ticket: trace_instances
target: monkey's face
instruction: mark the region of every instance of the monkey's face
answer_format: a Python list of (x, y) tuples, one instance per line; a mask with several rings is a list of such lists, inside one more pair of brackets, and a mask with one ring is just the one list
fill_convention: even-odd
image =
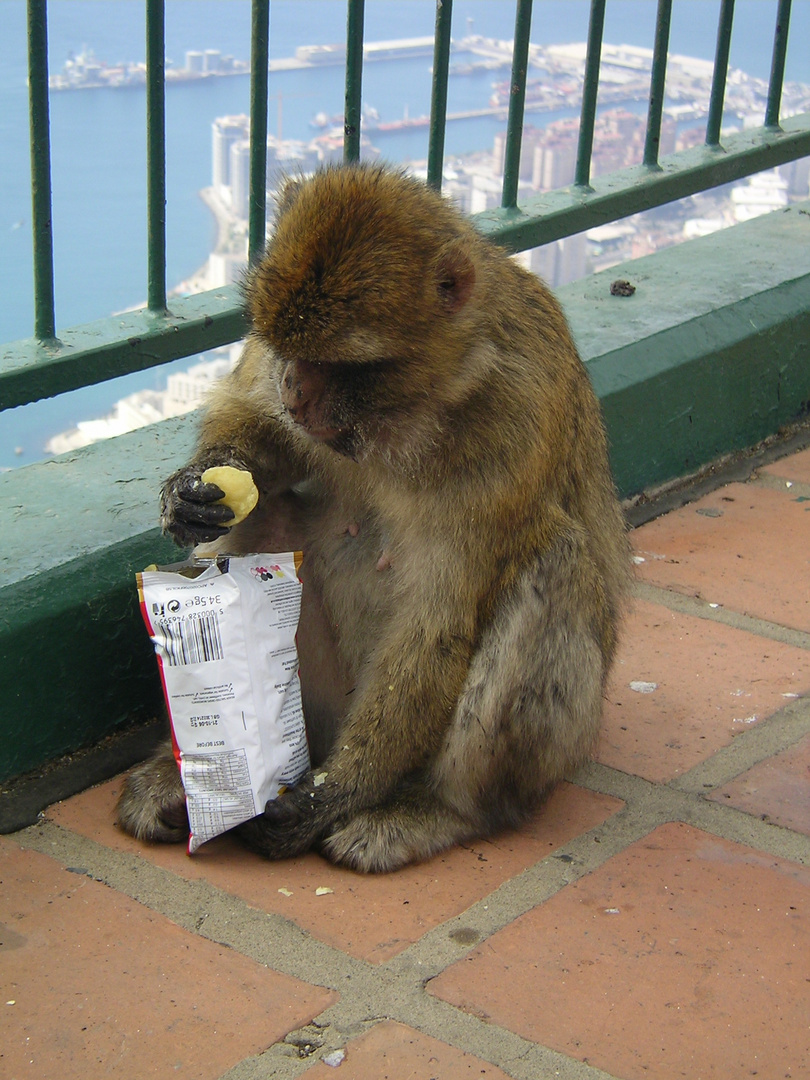
[(382, 361), (350, 364), (337, 361), (327, 362), (310, 362), (302, 357), (284, 362), (279, 375), (279, 395), (289, 418), (312, 438), (347, 456), (356, 457), (364, 447), (379, 437), (396, 410), (396, 388), (400, 381), (402, 366)]
[(375, 447), (389, 447), (456, 393), (475, 326), (468, 301), (477, 283), (473, 254), (477, 242), (468, 224), (439, 196), (418, 181), (374, 167), (354, 166), (327, 170), (285, 192), (273, 239), (249, 286), (249, 309), (256, 334), (267, 342), (277, 365), (278, 392), (289, 420), (314, 439), (345, 455), (359, 456)]

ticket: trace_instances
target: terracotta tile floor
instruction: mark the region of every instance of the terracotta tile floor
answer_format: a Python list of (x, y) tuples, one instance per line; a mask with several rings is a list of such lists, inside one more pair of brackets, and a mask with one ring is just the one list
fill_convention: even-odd
[(347, 1076), (350, 1080), (458, 1080), (470, 1077), (581, 1080), (740, 1080), (801, 1080), (810, 1072), (810, 450), (775, 461), (745, 483), (733, 483), (635, 530), (639, 582), (607, 698), (602, 741), (595, 762), (558, 791), (530, 827), (456, 850), (396, 874), (364, 879), (315, 857), (268, 865), (222, 837), (190, 859), (181, 848), (143, 847), (117, 831), (112, 814), (120, 777), (48, 809), (39, 825), (0, 839), (0, 1076), (12, 1080), (184, 1078), (196, 1080)]

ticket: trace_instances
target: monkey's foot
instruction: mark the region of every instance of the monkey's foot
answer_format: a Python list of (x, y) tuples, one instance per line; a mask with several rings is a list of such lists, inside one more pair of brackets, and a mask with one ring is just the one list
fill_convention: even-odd
[(321, 844), (322, 854), (331, 861), (358, 871), (370, 873), (389, 872), (411, 863), (422, 861), (437, 853), (483, 832), (443, 805), (428, 801), (421, 808), (409, 799), (408, 803), (398, 802), (360, 813), (333, 830)]
[(117, 822), (123, 830), (140, 840), (166, 842), (185, 842), (189, 833), (189, 827), (184, 792), (178, 767), (169, 749), (169, 755), (163, 749), (156, 756), (136, 767), (127, 777), (116, 808)]

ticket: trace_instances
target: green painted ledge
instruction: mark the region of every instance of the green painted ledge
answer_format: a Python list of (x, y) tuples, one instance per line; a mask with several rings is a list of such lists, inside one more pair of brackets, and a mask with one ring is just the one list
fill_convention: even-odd
[[(638, 260), (558, 290), (604, 408), (617, 484), (625, 496), (689, 473), (728, 452), (748, 447), (806, 413), (810, 404), (810, 204), (804, 204)], [(32, 771), (62, 755), (71, 754), (160, 711), (160, 692), (153, 655), (137, 610), (134, 573), (150, 562), (170, 560), (176, 551), (156, 530), (156, 495), (162, 479), (187, 458), (194, 439), (194, 420), (190, 417), (159, 424), (53, 460), (0, 475), (0, 514), (3, 542), (0, 557), (0, 663), (5, 679), (0, 709), (0, 781)], [(637, 289), (632, 297), (610, 296), (610, 282), (626, 277)]]
[[(749, 447), (810, 410), (810, 203), (804, 203), (607, 271), (561, 289), (559, 295), (601, 401), (610, 439), (613, 470), (621, 494), (627, 496), (691, 472), (724, 454)], [(631, 297), (610, 296), (610, 283), (619, 277), (629, 280), (637, 289)]]

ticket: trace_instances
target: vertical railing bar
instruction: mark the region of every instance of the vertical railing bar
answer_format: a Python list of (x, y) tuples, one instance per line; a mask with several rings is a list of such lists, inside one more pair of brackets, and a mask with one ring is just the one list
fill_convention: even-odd
[(663, 113), (668, 48), (671, 18), (672, 0), (659, 0), (657, 12), (653, 58), (652, 63), (650, 96), (644, 149), (643, 164), (649, 167), (658, 166), (661, 124)]
[(148, 257), (148, 309), (159, 314), (166, 311), (166, 168), (165, 145), (165, 15), (164, 0), (146, 0), (146, 66), (147, 174)]
[(706, 132), (706, 145), (713, 147), (719, 146), (724, 105), (735, 0), (721, 0), (715, 57)]
[(447, 107), (451, 37), (452, 0), (437, 0), (436, 9), (433, 72), (427, 174), (427, 183), (437, 190), (441, 190), (442, 180)]
[(364, 17), (364, 0), (348, 0), (347, 19), (347, 41), (344, 124), (344, 161), (348, 163), (357, 162), (360, 156), (362, 92)]
[(779, 126), (779, 118), (784, 75), (791, 7), (791, 0), (779, 0), (774, 38), (771, 71), (765, 117), (765, 127), (774, 128)]
[(266, 215), (269, 49), (269, 0), (252, 0), (251, 27), (250, 123), (248, 260), (251, 266), (261, 257), (266, 241)]
[(48, 73), (47, 0), (28, 0), (27, 13), (30, 145), (32, 192), (32, 229), (34, 272), (34, 335), (44, 342), (55, 338), (55, 316), (49, 112)]
[(532, 0), (517, 0), (516, 15), (509, 110), (507, 125), (502, 196), (502, 208), (513, 208), (517, 207), (517, 196), (519, 181), (522, 135), (525, 101), (532, 9)]
[(580, 125), (574, 183), (585, 188), (589, 185), (600, 66), (605, 13), (605, 0), (592, 0), (590, 14), (582, 100)]

